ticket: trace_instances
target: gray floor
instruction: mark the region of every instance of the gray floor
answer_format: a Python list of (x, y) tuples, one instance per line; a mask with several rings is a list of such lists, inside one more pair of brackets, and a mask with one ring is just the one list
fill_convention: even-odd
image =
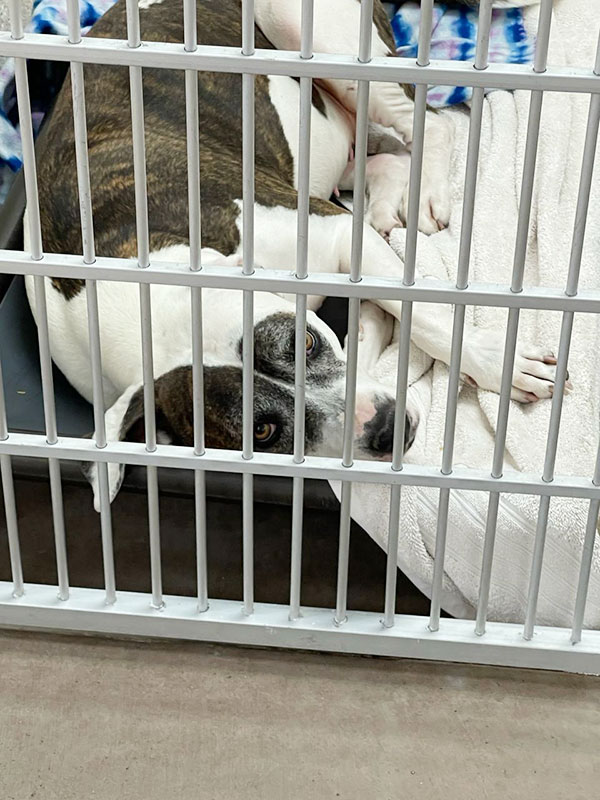
[(137, 643), (0, 632), (0, 797), (4, 800), (76, 800), (269, 800), (341, 798), (347, 800), (439, 800), (587, 800), (597, 796), (599, 778), (600, 682), (594, 678), (537, 672), (242, 649), (179, 643)]

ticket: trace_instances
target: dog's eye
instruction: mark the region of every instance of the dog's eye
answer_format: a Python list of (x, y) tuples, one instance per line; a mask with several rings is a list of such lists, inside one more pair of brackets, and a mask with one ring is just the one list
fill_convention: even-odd
[(273, 423), (257, 423), (254, 428), (254, 439), (257, 445), (263, 447), (272, 441), (277, 431), (277, 426)]
[(307, 331), (306, 334), (306, 355), (309, 356), (313, 355), (316, 350), (317, 346), (317, 340), (315, 336), (311, 332)]

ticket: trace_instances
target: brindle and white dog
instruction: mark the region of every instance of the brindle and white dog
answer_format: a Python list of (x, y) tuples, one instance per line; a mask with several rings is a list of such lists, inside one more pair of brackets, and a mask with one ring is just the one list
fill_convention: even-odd
[[(137, 252), (128, 70), (120, 67), (85, 65), (89, 150), (96, 245), (98, 255), (135, 258)], [(265, 268), (293, 268), (296, 254), (299, 85), (294, 78), (256, 76), (255, 260)], [(241, 75), (198, 73), (203, 255), (206, 264), (239, 264), (242, 247), (242, 160)], [(349, 271), (352, 230), (352, 215), (330, 200), (336, 189), (351, 185), (357, 85), (351, 81), (316, 81), (313, 94), (310, 180), (309, 271), (336, 273)], [(184, 264), (189, 261), (185, 100), (183, 74), (174, 70), (145, 69), (144, 89), (151, 259)], [(364, 236), (364, 273), (399, 278), (404, 266), (384, 239), (405, 218), (413, 103), (400, 85), (373, 83), (370, 90), (369, 115), (372, 122), (393, 129), (405, 145), (405, 153), (378, 152), (369, 159), (367, 173), (369, 198)], [(255, 293), (255, 448), (275, 452), (290, 452), (293, 443), (295, 306), (290, 297)], [(108, 440), (143, 438), (142, 368), (138, 292), (135, 284), (102, 282), (98, 285), (104, 390)], [(204, 348), (207, 447), (240, 449), (242, 422), (242, 292), (204, 290)], [(190, 289), (156, 285), (152, 289), (154, 360), (157, 420), (161, 440), (189, 446), (193, 442)], [(39, 185), (45, 251), (81, 253), (81, 241), (69, 78), (38, 141)], [(343, 427), (344, 355), (334, 333), (314, 312), (323, 298), (311, 298), (306, 340), (307, 370), (306, 448), (308, 453), (340, 454)], [(84, 281), (77, 279), (46, 279), (52, 358), (78, 391), (91, 401), (92, 384)], [(447, 225), (449, 212), (447, 177), (452, 136), (442, 115), (428, 115), (419, 228), (431, 233)], [(359, 378), (355, 428), (358, 457), (386, 457), (391, 452), (394, 398), (363, 371)], [(360, 0), (315, 0), (314, 51), (352, 54), (358, 51)], [(504, 339), (503, 332), (466, 326), (461, 369), (471, 382), (491, 390), (499, 391)], [(257, 48), (299, 49), (301, 0), (255, 0)], [(517, 351), (512, 397), (523, 402), (551, 396), (556, 362), (546, 348), (522, 344)], [(199, 44), (241, 47), (241, 0), (197, 0)], [(449, 363), (452, 318), (450, 308), (414, 305), (412, 340), (430, 355)], [(144, 0), (140, 3), (143, 40), (183, 42), (182, 0)], [(94, 37), (126, 38), (126, 5), (121, 0), (93, 28)], [(392, 33), (382, 5), (376, 0), (372, 38), (374, 56), (394, 54)], [(399, 319), (401, 303), (377, 300), (380, 310), (371, 305), (363, 323), (376, 330), (374, 315), (386, 312)], [(404, 443), (410, 447), (417, 421), (416, 407), (409, 397)], [(111, 500), (120, 487), (123, 469), (111, 464)], [(374, 339), (369, 350), (375, 358), (386, 342)], [(35, 314), (32, 281), (28, 278), (29, 297)]]

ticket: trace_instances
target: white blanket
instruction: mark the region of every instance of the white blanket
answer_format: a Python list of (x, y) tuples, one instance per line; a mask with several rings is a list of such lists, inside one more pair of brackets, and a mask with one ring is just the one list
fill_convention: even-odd
[[(565, 287), (589, 102), (589, 97), (554, 93), (545, 96), (524, 285)], [(485, 98), (471, 266), (471, 281), (510, 284), (529, 105), (529, 93), (497, 91)], [(594, 315), (577, 314), (568, 369), (576, 389), (565, 399), (555, 474), (592, 476), (599, 436), (600, 374), (600, 320)], [(503, 495), (500, 506), (488, 618), (521, 623), (524, 617), (539, 498), (523, 495)], [(588, 505), (587, 501), (552, 499), (538, 609), (538, 623), (568, 627), (571, 623)], [(478, 593), (488, 494), (468, 491), (452, 491), (445, 566), (444, 609), (457, 616), (474, 617)], [(430, 590), (437, 515), (438, 490), (406, 486), (402, 493), (398, 566), (428, 595)], [(410, 380), (426, 411), (406, 462), (440, 465), (449, 368), (413, 348)], [(468, 129), (468, 112), (448, 110), (456, 128), (456, 149), (452, 171), (453, 210), (449, 229), (430, 237), (419, 236), (418, 260), (420, 275), (455, 280)], [(600, 22), (597, 0), (555, 0), (549, 64), (592, 67)], [(463, 386), (460, 393), (454, 464), (481, 469), (490, 469), (499, 396)], [(551, 404), (548, 400), (527, 406), (512, 403), (505, 458), (507, 468), (538, 474), (542, 472)], [(353, 495), (352, 516), (385, 550), (388, 536), (389, 488), (373, 485), (357, 485)], [(590, 208), (581, 275), (580, 288), (598, 288), (600, 281), (600, 164), (598, 168)], [(561, 313), (526, 311), (521, 314), (519, 336), (558, 351)], [(600, 628), (600, 549), (595, 548), (585, 625)], [(506, 327), (507, 310), (469, 307), (466, 318), (481, 326)], [(398, 348), (392, 344), (379, 361), (377, 371), (380, 379), (394, 386)], [(526, 10), (526, 23), (535, 31), (539, 9), (535, 6)], [(399, 254), (403, 253), (404, 231), (396, 231), (391, 242)]]

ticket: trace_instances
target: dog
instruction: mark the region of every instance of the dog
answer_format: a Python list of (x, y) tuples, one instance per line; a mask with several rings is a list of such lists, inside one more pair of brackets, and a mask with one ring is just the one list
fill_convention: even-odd
[[(85, 65), (89, 152), (96, 247), (99, 256), (136, 257), (136, 227), (128, 71), (122, 67)], [(255, 261), (265, 268), (294, 267), (296, 253), (299, 83), (289, 76), (256, 76), (255, 237)], [(241, 75), (199, 72), (198, 76), (203, 263), (239, 266), (242, 249), (242, 158)], [(352, 80), (315, 81), (312, 99), (308, 271), (346, 274), (350, 268), (353, 216), (330, 199), (335, 192), (351, 185), (357, 87)], [(185, 95), (181, 71), (144, 69), (145, 124), (151, 260), (189, 264)], [(293, 447), (295, 306), (292, 297), (255, 292), (254, 446), (256, 450), (288, 454)], [(107, 439), (144, 441), (144, 420), (138, 287), (132, 283), (98, 282), (98, 292)], [(203, 291), (206, 447), (240, 449), (242, 424), (242, 292), (208, 289)], [(188, 446), (193, 443), (190, 288), (154, 285), (151, 290), (158, 441)], [(69, 77), (37, 142), (42, 232), (46, 252), (82, 252)], [(344, 416), (345, 355), (334, 333), (315, 313), (323, 298), (310, 298), (306, 333), (306, 453), (340, 455)], [(405, 218), (410, 154), (381, 149), (369, 158), (367, 168), (367, 207), (363, 253), (363, 273), (399, 279), (404, 266), (384, 239)], [(77, 390), (88, 400), (93, 399), (84, 280), (47, 278), (46, 289), (52, 358)], [(369, 367), (387, 343), (376, 337), (369, 344), (370, 357), (360, 359), (354, 434), (358, 458), (391, 458), (395, 397), (369, 376)], [(449, 211), (447, 174), (452, 143), (451, 131), (444, 116), (427, 114), (419, 228), (432, 234), (448, 224)], [(360, 0), (316, 0), (314, 7), (314, 51), (357, 53)], [(469, 381), (494, 392), (500, 389), (504, 333), (466, 326), (461, 370)], [(300, 0), (255, 0), (255, 35), (257, 48), (300, 49)], [(523, 403), (552, 396), (556, 359), (543, 347), (521, 344), (517, 350), (512, 396)], [(371, 83), (369, 121), (391, 131), (410, 150), (414, 104), (398, 84)], [(241, 47), (241, 0), (197, 0), (199, 44)], [(433, 357), (450, 362), (452, 309), (416, 303), (413, 310), (412, 341)], [(146, 0), (140, 4), (141, 34), (145, 41), (183, 42), (181, 0)], [(374, 56), (393, 56), (395, 46), (385, 10), (376, 0), (372, 34)], [(93, 27), (93, 37), (126, 38), (126, 6), (121, 0)], [(400, 318), (401, 302), (376, 300), (377, 307), (364, 304), (363, 330), (376, 331), (377, 314)], [(417, 405), (408, 395), (404, 445), (410, 448), (418, 421)], [(109, 487), (111, 501), (120, 487), (124, 467), (110, 464)], [(97, 474), (94, 465), (89, 474), (98, 508)], [(37, 315), (31, 277), (26, 280), (32, 311)]]

